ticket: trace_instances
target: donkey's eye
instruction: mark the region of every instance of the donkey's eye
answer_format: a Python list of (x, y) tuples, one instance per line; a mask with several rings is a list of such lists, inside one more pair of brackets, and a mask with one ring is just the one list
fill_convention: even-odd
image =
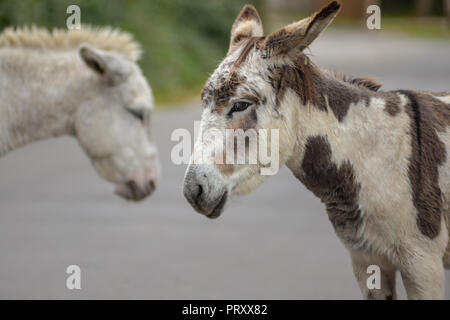
[(141, 110), (129, 109), (125, 109), (136, 118), (142, 122), (144, 121), (144, 115), (142, 111)]
[(230, 110), (227, 115), (230, 116), (235, 112), (240, 112), (246, 110), (251, 104), (248, 102), (243, 101), (239, 101), (239, 102), (234, 103), (233, 107)]

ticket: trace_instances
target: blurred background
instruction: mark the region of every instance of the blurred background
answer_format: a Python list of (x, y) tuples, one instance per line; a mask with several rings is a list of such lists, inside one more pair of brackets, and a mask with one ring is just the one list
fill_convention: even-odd
[[(140, 64), (152, 84), (159, 107), (172, 104), (196, 96), (209, 74), (222, 58), (228, 47), (230, 23), (245, 3), (252, 3), (257, 7), (264, 22), (266, 33), (317, 10), (328, 2), (327, 0), (164, 0), (138, 1), (114, 0), (107, 1), (89, 0), (74, 1), (70, 0), (24, 0), (20, 1), (0, 0), (0, 29), (12, 25), (20, 26), (33, 24), (50, 28), (66, 28), (66, 11), (67, 5), (76, 4), (81, 7), (83, 24), (100, 25), (112, 25), (132, 33), (142, 45), (145, 52)], [(379, 4), (383, 19), (382, 31), (402, 33), (417, 37), (450, 38), (450, 0), (406, 0), (398, 1), (366, 0), (342, 0), (343, 10), (334, 24), (334, 28), (365, 28), (366, 9), (369, 4)]]
[[(267, 34), (283, 25), (307, 16), (324, 4), (325, 0), (261, 0), (257, 1), (219, 0), (80, 1), (42, 0), (0, 0), (0, 29), (12, 25), (32, 25), (65, 28), (67, 5), (79, 4), (82, 24), (114, 26), (132, 33), (143, 46), (144, 54), (139, 63), (153, 88), (157, 103), (153, 132), (159, 147), (163, 175), (156, 192), (142, 203), (128, 203), (113, 195), (112, 186), (100, 179), (73, 138), (61, 138), (39, 142), (8, 154), (0, 159), (0, 298), (83, 299), (149, 298), (154, 299), (361, 299), (346, 250), (335, 235), (322, 204), (284, 168), (249, 196), (236, 199), (219, 219), (212, 221), (194, 212), (182, 195), (182, 181), (186, 166), (172, 164), (170, 151), (177, 142), (171, 141), (173, 129), (185, 128), (193, 132), (194, 121), (200, 118), (199, 92), (206, 79), (227, 52), (230, 27), (244, 3), (253, 3), (259, 11)], [(369, 1), (341, 0), (344, 6), (339, 17), (310, 48), (309, 53), (313, 61), (319, 65), (355, 76), (377, 77), (385, 90), (406, 88), (439, 91), (450, 91), (450, 56), (449, 1), (435, 0)], [(80, 265), (82, 275), (82, 290), (67, 290), (65, 269), (72, 264)], [(381, 30), (368, 30), (366, 8), (373, 2), (381, 6)], [(450, 298), (450, 275), (447, 270), (447, 299)], [(404, 290), (400, 287), (400, 297), (405, 298)]]

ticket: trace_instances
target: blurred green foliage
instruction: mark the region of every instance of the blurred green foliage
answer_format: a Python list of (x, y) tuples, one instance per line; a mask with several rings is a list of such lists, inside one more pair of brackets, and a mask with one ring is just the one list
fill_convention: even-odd
[(173, 102), (198, 92), (204, 82), (227, 51), (231, 25), (244, 3), (254, 3), (257, 7), (260, 1), (230, 0), (106, 0), (19, 0), (0, 0), (0, 28), (11, 26), (34, 25), (50, 28), (66, 28), (67, 6), (74, 4), (81, 6), (81, 24), (100, 25), (108, 25), (119, 28), (133, 34), (136, 40), (140, 42), (144, 51), (144, 55), (139, 63), (152, 86), (157, 102)]

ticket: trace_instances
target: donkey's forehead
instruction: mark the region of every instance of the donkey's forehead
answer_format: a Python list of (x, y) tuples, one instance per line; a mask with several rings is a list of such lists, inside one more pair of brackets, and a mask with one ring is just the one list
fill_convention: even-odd
[(154, 105), (152, 91), (145, 78), (142, 74), (139, 69), (136, 69), (128, 78), (122, 87), (122, 94), (124, 95), (127, 106), (131, 108), (148, 109), (153, 109)]
[(258, 82), (262, 80), (263, 73), (266, 68), (257, 49), (253, 48), (251, 50), (242, 62), (236, 68), (236, 62), (240, 55), (242, 49), (240, 48), (229, 55), (222, 61), (208, 80), (202, 91), (201, 97), (206, 107), (210, 106), (214, 109), (220, 110), (224, 108), (232, 97), (240, 93), (256, 92), (258, 86)]

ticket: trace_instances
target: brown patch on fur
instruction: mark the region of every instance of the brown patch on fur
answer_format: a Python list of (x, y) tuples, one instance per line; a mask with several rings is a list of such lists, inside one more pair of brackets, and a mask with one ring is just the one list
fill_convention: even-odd
[(400, 105), (401, 101), (399, 97), (396, 93), (383, 93), (383, 98), (385, 98), (385, 106), (384, 110), (390, 115), (392, 116), (396, 116), (400, 111)]
[[(304, 63), (305, 59), (309, 59), (301, 53), (294, 67), (286, 65), (281, 67), (269, 68), (269, 80), (276, 93), (276, 103), (278, 106), (285, 94), (287, 88), (292, 89), (299, 97), (304, 106), (311, 104), (321, 110), (327, 112), (329, 107), (339, 121), (343, 121), (347, 113), (351, 103), (357, 103), (361, 101), (368, 105), (370, 97), (374, 95), (373, 91), (355, 84), (346, 81), (342, 81), (333, 76), (328, 76), (320, 73), (317, 67), (311, 62)], [(324, 98), (327, 97), (328, 101)]]
[(368, 89), (374, 92), (377, 92), (381, 87), (383, 85), (374, 78), (364, 77), (360, 77), (356, 78), (350, 77), (345, 74), (341, 72), (337, 72), (328, 70), (324, 70), (325, 73), (330, 75), (337, 79), (348, 83), (358, 87)]
[[(276, 92), (276, 105), (278, 106), (284, 96), (287, 88), (291, 89), (297, 94), (304, 105), (311, 103), (315, 104), (317, 96), (313, 86), (313, 75), (318, 76), (318, 73), (316, 69), (305, 55), (300, 55), (297, 60), (294, 67), (288, 65), (272, 67), (269, 66), (268, 70), (269, 76), (269, 81)], [(308, 61), (306, 65), (304, 61)]]
[[(413, 201), (417, 211), (417, 224), (420, 231), (426, 236), (432, 239), (439, 235), (441, 222), (442, 208), (442, 199), (441, 192), (438, 181), (438, 167), (445, 162), (446, 156), (446, 149), (445, 144), (437, 137), (437, 132), (443, 125), (437, 117), (436, 110), (439, 105), (438, 100), (426, 94), (410, 91), (403, 91), (398, 91), (408, 97), (409, 103), (405, 106), (405, 110), (411, 119), (411, 132), (412, 154), (410, 159), (409, 174), (412, 189)], [(446, 104), (440, 103), (441, 106)]]
[(373, 78), (354, 78), (349, 81), (349, 83), (354, 84), (358, 86), (364, 87), (370, 90), (375, 92), (379, 90), (381, 88), (382, 84), (375, 79)]
[(331, 157), (331, 148), (327, 139), (325, 136), (308, 137), (305, 147), (305, 152), (299, 172), (295, 173), (296, 177), (325, 204), (329, 218), (333, 225), (338, 235), (349, 245), (355, 247), (362, 245), (357, 233), (361, 225), (361, 213), (358, 206), (358, 197), (360, 186), (356, 180), (352, 165), (349, 161), (345, 161), (339, 166), (332, 162)]
[[(345, 82), (341, 82), (333, 79), (328, 79), (324, 77), (314, 77), (315, 82), (314, 86), (319, 94), (317, 94), (318, 98), (317, 105), (321, 110), (328, 111), (328, 106), (332, 110), (338, 121), (343, 121), (352, 103), (355, 104), (362, 101), (368, 107), (370, 98), (373, 94), (370, 90), (351, 85)], [(326, 94), (327, 99), (324, 98)]]
[(230, 99), (235, 93), (238, 87), (243, 84), (247, 80), (243, 77), (240, 77), (235, 73), (223, 81), (223, 85), (220, 88), (213, 90), (214, 101), (215, 103), (215, 109), (220, 115), (225, 107), (226, 108), (228, 104)]
[(201, 100), (207, 105), (210, 101), (214, 93), (214, 89), (212, 85), (208, 82), (203, 88), (201, 92)]
[[(261, 37), (251, 37), (245, 44), (239, 56), (234, 63), (232, 68), (227, 78), (222, 78), (223, 85), (218, 89), (214, 89), (212, 85), (209, 82), (202, 90), (201, 95), (201, 99), (208, 103), (210, 97), (214, 97), (215, 109), (220, 113), (228, 104), (230, 99), (235, 93), (238, 87), (246, 81), (245, 77), (239, 76), (236, 71), (245, 60), (249, 53), (254, 47), (258, 47), (258, 43), (260, 43), (262, 39)], [(257, 103), (261, 98), (258, 92), (248, 87), (248, 96), (250, 101)]]

